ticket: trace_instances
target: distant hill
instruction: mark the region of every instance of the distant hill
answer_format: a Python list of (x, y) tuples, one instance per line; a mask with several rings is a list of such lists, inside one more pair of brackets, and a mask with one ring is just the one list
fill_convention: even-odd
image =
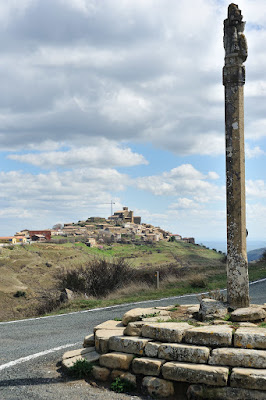
[(247, 253), (248, 259), (249, 262), (259, 260), (262, 256), (264, 252), (265, 250), (266, 252), (266, 247), (262, 248), (261, 248), (250, 251)]

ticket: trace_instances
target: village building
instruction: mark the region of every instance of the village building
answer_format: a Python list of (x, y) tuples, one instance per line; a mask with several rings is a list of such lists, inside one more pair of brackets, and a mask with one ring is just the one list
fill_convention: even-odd
[(120, 221), (124, 223), (128, 222), (131, 223), (141, 224), (141, 217), (139, 216), (135, 216), (134, 218), (134, 213), (131, 209), (129, 212), (128, 207), (123, 207), (123, 210), (114, 212), (114, 214), (107, 219), (113, 221), (117, 222), (121, 222)]
[(45, 240), (50, 241), (51, 239), (51, 230), (29, 230), (28, 233), (31, 240), (33, 240), (32, 237), (36, 235), (40, 235), (45, 237)]

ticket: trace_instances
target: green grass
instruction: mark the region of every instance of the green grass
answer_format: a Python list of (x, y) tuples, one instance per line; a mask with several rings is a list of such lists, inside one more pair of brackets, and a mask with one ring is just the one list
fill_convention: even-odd
[[(147, 268), (172, 264), (184, 269), (184, 275), (178, 280), (166, 282), (160, 282), (160, 289), (156, 290), (156, 281), (155, 277), (153, 287), (135, 289), (133, 293), (127, 292), (115, 294), (112, 298), (99, 299), (93, 298), (86, 299), (81, 297), (75, 299), (53, 313), (61, 313), (125, 303), (169, 297), (193, 293), (206, 292), (226, 287), (226, 265), (222, 262), (224, 255), (202, 247), (180, 242), (173, 243), (159, 242), (153, 245), (146, 244), (139, 246), (132, 244), (124, 245), (120, 244), (104, 245), (102, 249), (87, 247), (84, 243), (76, 243), (54, 244), (35, 244), (23, 247), (17, 246), (11, 251), (4, 247), (0, 253), (0, 321), (30, 316), (31, 303), (41, 290), (46, 291), (55, 290), (57, 273), (61, 268), (74, 269), (80, 266), (86, 266), (90, 260), (100, 257), (110, 258), (115, 257), (123, 257), (135, 268)], [(251, 281), (266, 277), (266, 262), (259, 262), (249, 266), (249, 276)], [(13, 296), (19, 290), (24, 291), (26, 298), (22, 297), (17, 298)], [(201, 277), (204, 284), (202, 287), (195, 287), (195, 281), (199, 282)]]

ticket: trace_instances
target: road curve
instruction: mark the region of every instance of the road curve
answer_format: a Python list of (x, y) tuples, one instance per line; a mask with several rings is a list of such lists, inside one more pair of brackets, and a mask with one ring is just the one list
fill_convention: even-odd
[[(52, 399), (57, 397), (47, 397), (46, 393), (50, 384), (52, 385), (55, 394), (55, 387), (60, 387), (60, 378), (54, 366), (64, 352), (68, 349), (81, 347), (84, 336), (92, 332), (94, 326), (106, 320), (121, 316), (130, 309), (136, 307), (147, 307), (160, 305), (181, 304), (198, 304), (197, 295), (184, 295), (165, 299), (128, 304), (99, 309), (82, 311), (68, 314), (0, 323), (0, 399), (11, 400), (19, 398), (45, 399)], [(266, 278), (250, 285), (250, 294), (252, 303), (262, 304), (266, 302)], [(48, 374), (47, 383), (34, 383), (41, 373), (43, 379), (44, 374)], [(57, 386), (48, 381), (56, 379)], [(28, 395), (30, 386), (33, 397)], [(39, 386), (41, 392), (34, 394)], [(84, 388), (86, 395), (88, 400), (87, 388)], [(100, 398), (99, 392), (96, 397), (91, 398)], [(72, 393), (69, 398), (75, 398)], [(69, 394), (65, 393), (66, 399)], [(65, 391), (67, 386), (63, 386)]]

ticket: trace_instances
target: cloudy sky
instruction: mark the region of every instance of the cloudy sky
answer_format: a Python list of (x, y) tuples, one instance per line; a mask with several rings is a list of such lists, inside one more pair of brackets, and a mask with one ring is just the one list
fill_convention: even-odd
[[(222, 69), (224, 60), (223, 37), (223, 21), (226, 17), (228, 1), (218, 0), (0, 0), (0, 144), (1, 148), (0, 211), (0, 235), (11, 235), (22, 228), (35, 229), (48, 228), (59, 222), (63, 223), (85, 219), (90, 216), (110, 216), (110, 200), (115, 201), (114, 210), (127, 206), (141, 216), (143, 221), (159, 225), (183, 236), (195, 236), (197, 241), (224, 239), (226, 230), (225, 196), (224, 115)], [(266, 171), (265, 167), (266, 141), (266, 0), (239, 0), (238, 4), (247, 22), (246, 33), (250, 54), (246, 64), (245, 110), (247, 220), (250, 240), (265, 239), (266, 211)]]

